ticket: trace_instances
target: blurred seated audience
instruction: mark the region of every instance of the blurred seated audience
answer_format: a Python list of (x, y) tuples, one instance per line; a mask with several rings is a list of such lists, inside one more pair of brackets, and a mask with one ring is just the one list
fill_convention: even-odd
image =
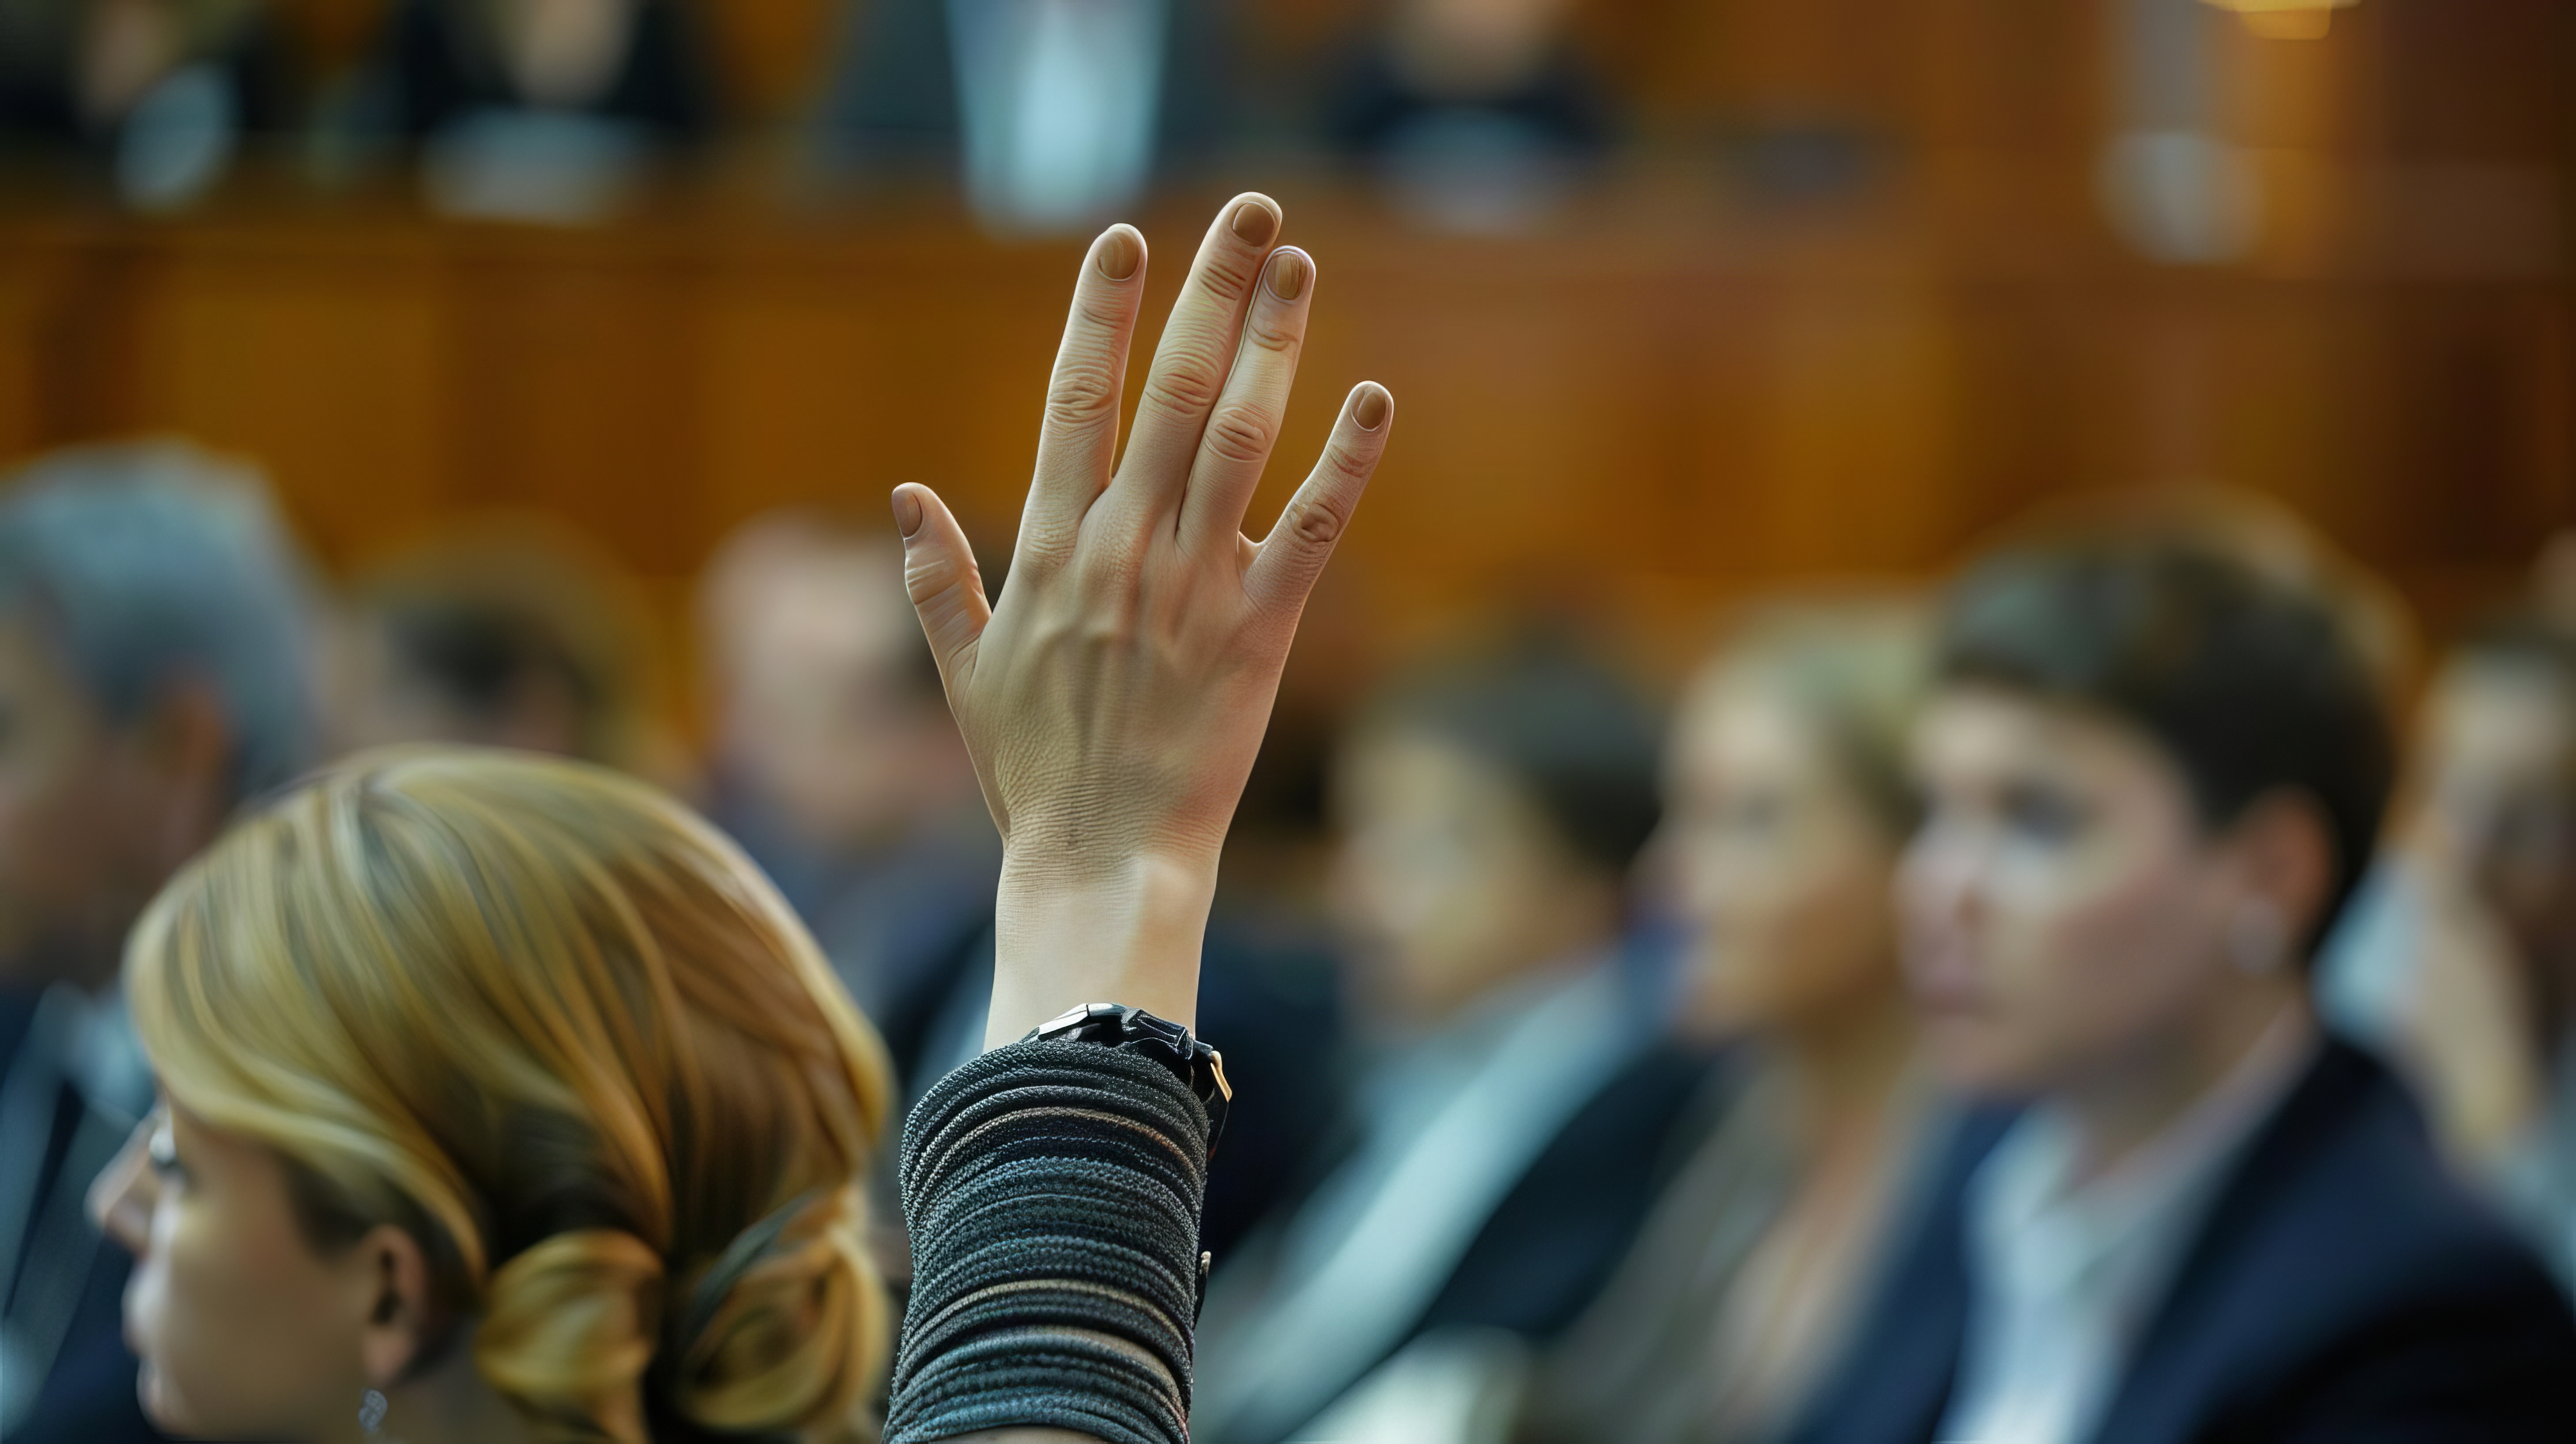
[(980, 1048), (983, 1001), (972, 978), (989, 980), (990, 930), (1001, 847), (905, 589), (900, 546), (885, 530), (819, 511), (780, 511), (748, 521), (719, 547), (700, 580), (699, 613), (714, 814), (768, 871), (812, 928), (845, 986), (889, 1042), (901, 1083), (925, 1083)]
[(677, 751), (654, 720), (649, 700), (647, 623), (636, 583), (590, 544), (534, 522), (491, 521), (458, 528), (367, 569), (348, 587), (331, 658), (330, 739), (335, 754), (408, 742), (455, 742), (577, 757), (672, 782), (679, 776)]
[(103, 172), (120, 200), (143, 209), (169, 209), (191, 202), (221, 180), (245, 136), (284, 128), (294, 120), (293, 65), (260, 0), (0, 0), (0, 145), (77, 156)]
[(1687, 1159), (1614, 1279), (1568, 1337), (1518, 1386), (1526, 1401), (1511, 1437), (1531, 1444), (1707, 1444), (1776, 1438), (1838, 1351), (1947, 1119), (1927, 1087), (1898, 961), (1892, 887), (1898, 858), (1918, 816), (1904, 752), (1926, 668), (1922, 618), (1888, 603), (1775, 608), (1738, 633), (1688, 692), (1668, 743), (1665, 824), (1656, 849), (1660, 870), (1695, 938), (1681, 1014), (1689, 1031), (1740, 1042), (1686, 1146)]
[(1653, 720), (1618, 681), (1553, 641), (1438, 668), (1367, 707), (1340, 751), (1333, 790), (1345, 832), (1337, 888), (1354, 947), (1352, 1026), (1367, 1057), (1352, 1090), (1345, 1148), (1305, 1196), (1286, 1201), (1233, 1258), (1220, 1260), (1201, 1325), (1193, 1435), (1220, 1444), (1272, 1444), (1299, 1432), (1410, 1339), (1435, 1330), (1490, 1329), (1544, 1339), (1581, 1311), (1627, 1246), (1657, 1182), (1660, 1145), (1707, 1074), (1701, 1059), (1655, 1044), (1659, 1024), (1624, 951), (1628, 869), (1656, 823)]
[(2374, 906), (2341, 946), (2336, 996), (2346, 1026), (2385, 1047), (2413, 1070), (2457, 1155), (2496, 1182), (2564, 1282), (2576, 1287), (2576, 636), (2534, 610), (2500, 617), (2468, 633), (2447, 656), (2426, 698), (2415, 763), (2414, 803), (2394, 855), (2375, 879)]
[(2308, 960), (2369, 865), (2393, 762), (2380, 689), (2330, 576), (2284, 568), (2206, 519), (2133, 517), (2015, 546), (1976, 565), (1948, 598), (1915, 755), (1927, 813), (1899, 874), (1906, 964), (1934, 1061), (1948, 1084), (1992, 1104), (1961, 1130), (1843, 1363), (1790, 1438), (1797, 1441), (2347, 1439), (2538, 1439), (2576, 1436), (2576, 1321), (2527, 1246), (2451, 1173), (2407, 1092), (2378, 1061), (2318, 1028), (2308, 999)]
[(822, 109), (819, 137), (827, 164), (842, 171), (907, 173), (934, 170), (960, 177), (979, 216), (1002, 232), (1079, 228), (1136, 199), (1152, 176), (1175, 156), (1209, 146), (1225, 129), (1227, 5), (1163, 0), (851, 0), (842, 56)]
[(625, 198), (657, 154), (706, 140), (719, 120), (710, 65), (689, 0), (398, 0), (385, 25), (368, 88), (374, 122), (422, 146), (432, 202), (453, 213), (574, 224), (603, 217)]
[(0, 496), (0, 1080), (0, 1339), (0, 1438), (104, 1444), (153, 1439), (136, 1402), (136, 1362), (120, 1334), (127, 1260), (103, 1242), (82, 1208), (88, 1185), (152, 1102), (153, 1081), (127, 1025), (116, 974), (128, 928), (163, 882), (223, 827), (239, 803), (286, 782), (310, 761), (312, 735), (303, 572), (255, 474), (180, 444), (90, 446), (56, 453), (15, 473)]

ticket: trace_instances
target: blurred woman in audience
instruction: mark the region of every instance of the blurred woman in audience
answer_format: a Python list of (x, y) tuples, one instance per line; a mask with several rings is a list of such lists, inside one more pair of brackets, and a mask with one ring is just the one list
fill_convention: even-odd
[(1899, 969), (1891, 889), (1897, 860), (1917, 815), (1903, 751), (1926, 667), (1920, 619), (1893, 606), (1784, 609), (1756, 624), (1718, 655), (1685, 699), (1667, 756), (1667, 808), (1659, 858), (1698, 941), (1683, 1007), (1688, 1029), (1742, 1043), (1723, 1098), (1612, 1285), (1531, 1379), (1519, 1439), (1695, 1444), (1773, 1437), (1835, 1352), (1908, 1191), (1933, 1117)]
[(2427, 697), (2415, 768), (2415, 801), (2390, 864), (2382, 870), (2365, 935), (2346, 940), (2336, 995), (2346, 1025), (2385, 1045), (2415, 1073), (2456, 1154), (2497, 1181), (2564, 1281), (2576, 1286), (2576, 639), (2538, 614), (2516, 614), (2480, 626), (2452, 649)]
[(1656, 823), (1653, 719), (1617, 679), (1558, 641), (1537, 641), (1441, 668), (1398, 687), (1365, 712), (1342, 746), (1333, 787), (1343, 835), (1335, 889), (1354, 954), (1352, 1029), (1366, 1040), (1345, 1152), (1308, 1196), (1283, 1209), (1215, 1278), (1204, 1320), (1195, 1431), (1216, 1444), (1272, 1444), (1310, 1427), (1334, 1438), (1346, 1424), (1315, 1421), (1354, 1384), (1415, 1337), (1466, 1328), (1541, 1339), (1559, 1332), (1587, 1302), (1629, 1244), (1656, 1182), (1661, 1142), (1705, 1075), (1700, 1060), (1653, 1044), (1659, 1030), (1623, 954), (1629, 868)]
[(1914, 743), (1927, 814), (1904, 860), (1899, 892), (1908, 974), (1941, 1075), (1994, 1106), (1962, 1130), (1851, 1349), (1791, 1438), (1804, 1441), (2341, 1439), (2367, 1437), (2529, 1439), (2576, 1437), (2576, 1321), (2528, 1250), (2452, 1178), (2402, 1087), (2370, 1057), (2320, 1033), (2308, 1002), (2307, 961), (2369, 863), (2392, 764), (2378, 685), (2329, 579), (2191, 520), (2129, 518), (2129, 524), (2029, 543), (1982, 562), (1952, 593), (1939, 631), (1935, 688)]

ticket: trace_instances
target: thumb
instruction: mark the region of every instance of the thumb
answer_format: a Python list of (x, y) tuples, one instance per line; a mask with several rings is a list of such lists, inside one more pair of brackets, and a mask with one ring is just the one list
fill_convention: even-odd
[(897, 486), (891, 499), (904, 546), (906, 587), (952, 699), (971, 674), (975, 646), (991, 615), (974, 556), (960, 525), (932, 490), (916, 483)]

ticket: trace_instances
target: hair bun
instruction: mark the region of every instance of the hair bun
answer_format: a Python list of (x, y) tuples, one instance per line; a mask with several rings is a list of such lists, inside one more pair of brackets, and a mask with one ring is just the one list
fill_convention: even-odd
[(639, 1382), (652, 1360), (660, 1328), (665, 1269), (660, 1256), (637, 1235), (620, 1230), (590, 1229), (553, 1234), (510, 1259), (491, 1279), (485, 1314), (474, 1340), (475, 1363), (492, 1387), (564, 1437), (649, 1444)]
[[(718, 1261), (697, 1291), (707, 1299), (687, 1311), (694, 1323), (703, 1318), (693, 1337), (674, 1340), (678, 1350), (670, 1383), (672, 1407), (685, 1419), (720, 1433), (780, 1431), (846, 1420), (871, 1385), (888, 1351), (888, 1306), (863, 1242), (864, 1206), (854, 1186), (813, 1195), (790, 1209), (782, 1221), (746, 1230), (749, 1256)], [(748, 1237), (774, 1228), (774, 1238), (759, 1242)]]

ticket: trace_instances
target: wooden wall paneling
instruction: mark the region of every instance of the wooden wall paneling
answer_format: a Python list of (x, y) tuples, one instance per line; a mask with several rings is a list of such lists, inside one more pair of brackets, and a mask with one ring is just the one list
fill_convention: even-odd
[(2347, 545), (2364, 545), (2386, 537), (2384, 408), (2370, 406), (2372, 376), (2387, 343), (2385, 319), (2367, 294), (2339, 283), (2262, 287), (2237, 283), (2217, 319), (2216, 349), (2208, 385), (2210, 481), (2274, 496)]
[(769, 505), (823, 502), (847, 505), (862, 516), (881, 510), (892, 487), (907, 480), (929, 483), (958, 511), (981, 547), (1007, 547), (1029, 476), (1038, 412), (1063, 320), (1062, 298), (1083, 252), (1063, 245), (1000, 253), (982, 242), (954, 245), (849, 246), (758, 257), (719, 278), (708, 340), (707, 465), (711, 485), (705, 542)]
[(2430, 562), (2452, 565), (2530, 558), (2550, 531), (2576, 523), (2568, 464), (2571, 388), (2566, 367), (2566, 314), (2513, 287), (2466, 295), (2449, 286), (2405, 289), (2389, 299), (2394, 389), (2403, 402), (2388, 415), (2394, 461), (2406, 485), (2409, 550)]
[(1671, 432), (1685, 422), (1669, 408), (1653, 337), (1671, 297), (1668, 278), (1658, 274), (1600, 274), (1565, 257), (1511, 253), (1470, 263), (1433, 251), (1345, 285), (1330, 303), (1353, 318), (1352, 349), (1398, 397), (1403, 435), (1370, 499), (1371, 521), (1354, 550), (1376, 564), (1458, 585), (1498, 584), (1507, 592), (1625, 560), (1615, 536), (1625, 522), (1651, 537), (1667, 522), (1654, 505), (1673, 455)]
[(693, 567), (699, 553), (701, 300), (700, 263), (685, 251), (651, 242), (625, 250), (594, 239), (461, 236), (445, 281), (455, 331), (442, 379), (453, 438), (447, 493), (463, 507), (528, 507), (586, 525), (630, 563), (648, 572), (675, 573)]
[(726, 100), (736, 114), (755, 124), (787, 122), (804, 113), (839, 61), (848, 24), (867, 0), (710, 0), (699, 7), (699, 23), (708, 35)]
[(78, 263), (77, 255), (55, 246), (20, 245), (0, 249), (0, 466), (39, 449), (48, 438), (48, 369), (60, 363), (48, 341), (51, 319), (64, 286), (63, 270)]
[(1922, 277), (1895, 275), (1864, 280), (1811, 282), (1784, 290), (1772, 308), (1756, 369), (1761, 379), (1749, 408), (1759, 422), (1745, 461), (1753, 492), (1745, 510), (1767, 570), (1794, 572), (1854, 568), (1873, 570), (1927, 565), (1939, 551), (1952, 448), (1948, 432), (1952, 338), (1934, 291)]
[(441, 273), (430, 250), (415, 243), (337, 245), (291, 236), (211, 239), (207, 245), (158, 247), (140, 346), (133, 428), (174, 431), (257, 459), (269, 470), (296, 521), (327, 555), (344, 558), (426, 525), (452, 500), (444, 486), (454, 437), (441, 385), (450, 350)]
[(2109, 55), (2102, 31), (2102, 6), (2057, 0), (1928, 0), (1915, 59), (1914, 141), (1927, 150), (1953, 148), (2082, 157), (2096, 144), (2103, 123), (2098, 100)]

